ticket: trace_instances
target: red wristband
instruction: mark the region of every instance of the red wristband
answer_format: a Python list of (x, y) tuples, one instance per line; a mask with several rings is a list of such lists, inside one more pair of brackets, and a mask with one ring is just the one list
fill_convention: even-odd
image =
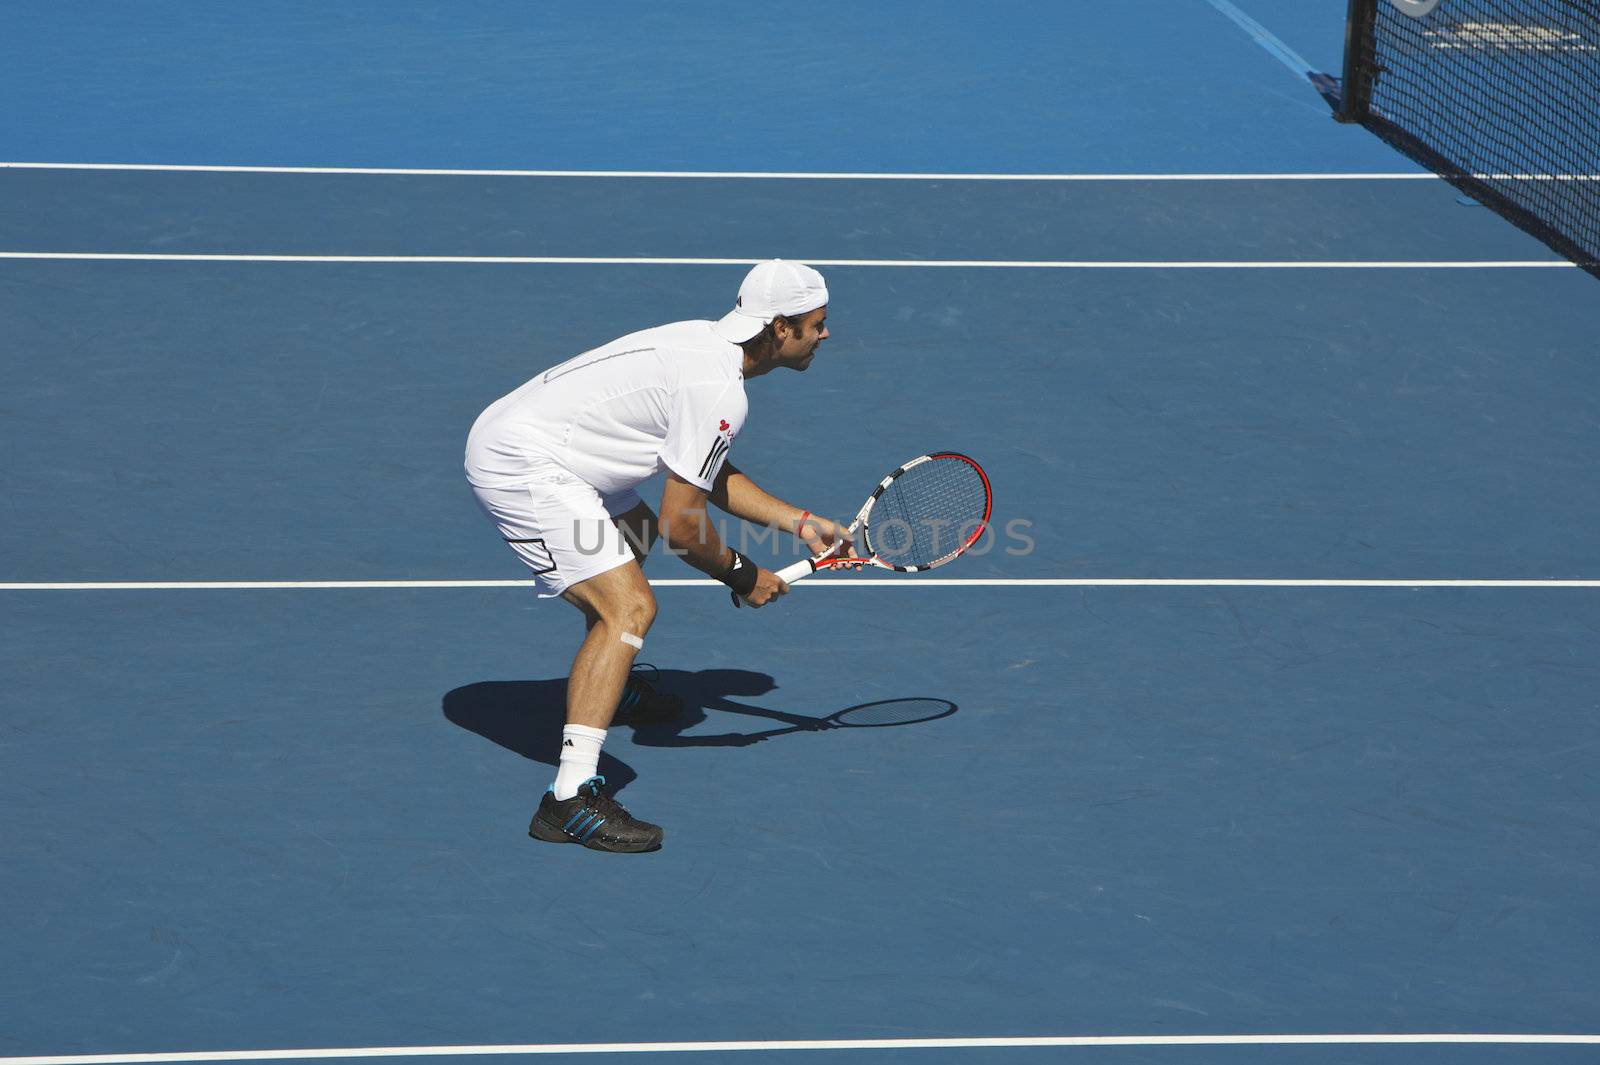
[(807, 519), (811, 518), (811, 512), (808, 510), (804, 510), (797, 524), (797, 534), (803, 538), (803, 530)]

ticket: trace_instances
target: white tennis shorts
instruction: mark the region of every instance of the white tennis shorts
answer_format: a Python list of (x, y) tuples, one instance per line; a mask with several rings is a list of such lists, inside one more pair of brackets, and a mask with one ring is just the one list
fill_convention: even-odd
[(634, 489), (606, 496), (570, 472), (552, 463), (531, 481), (515, 488), (471, 487), (480, 506), (496, 525), (503, 539), (532, 572), (539, 597), (557, 596), (573, 585), (637, 558), (614, 518), (638, 506), (642, 500)]

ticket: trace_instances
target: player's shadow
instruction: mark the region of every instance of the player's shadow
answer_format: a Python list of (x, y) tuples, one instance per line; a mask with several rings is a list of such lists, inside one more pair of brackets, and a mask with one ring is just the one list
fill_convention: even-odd
[[(830, 718), (815, 718), (773, 710), (747, 701), (774, 691), (777, 686), (771, 675), (746, 670), (712, 669), (696, 671), (663, 670), (649, 679), (659, 691), (680, 696), (685, 706), (676, 719), (658, 724), (614, 725), (612, 732), (628, 727), (636, 744), (648, 746), (746, 746), (778, 736), (837, 727)], [(443, 697), (443, 713), (449, 721), (529, 759), (554, 767), (558, 764), (560, 730), (565, 720), (566, 678), (546, 680), (477, 682), (452, 690)], [(687, 735), (683, 734), (708, 720), (708, 710), (774, 721), (779, 725), (753, 731)], [(607, 750), (602, 750), (598, 769), (615, 792), (623, 789), (638, 776), (633, 769)], [(935, 716), (956, 712), (955, 704), (939, 701), (949, 708)]]

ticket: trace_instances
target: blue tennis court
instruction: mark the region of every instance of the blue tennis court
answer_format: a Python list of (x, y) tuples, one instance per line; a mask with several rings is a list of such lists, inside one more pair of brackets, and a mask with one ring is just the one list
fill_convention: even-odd
[[(1330, 112), (1282, 53), (1338, 70), (1344, 4), (1241, 4), (1276, 36), (1265, 49), (1210, 0), (1093, 5), (819, 4), (792, 22), (734, 5), (304, 4), (204, 9), (169, 1), (80, 12), (19, 0), (0, 22), (0, 338), (9, 374), (1, 421), (0, 792), (0, 1065), (523, 1056), (721, 1062), (1579, 1063), (1600, 1046), (1597, 716), (1600, 310), (1595, 279)], [(526, 822), (552, 776), (577, 617), (534, 594), (461, 478), (462, 443), (479, 410), (541, 369), (632, 329), (724, 313), (749, 263), (776, 256), (815, 264), (829, 279), (831, 336), (808, 373), (755, 379), (738, 462), (778, 493), (845, 517), (896, 461), (942, 447), (980, 457), (994, 483), (996, 536), (934, 576), (817, 576), (768, 611), (731, 610), (725, 589), (660, 551), (646, 565), (662, 609), (644, 656), (688, 710), (669, 725), (612, 728), (600, 768), (627, 804), (668, 829), (661, 852), (623, 857), (529, 841)], [(825, 729), (839, 710), (892, 700), (934, 700), (954, 711), (905, 728)]]

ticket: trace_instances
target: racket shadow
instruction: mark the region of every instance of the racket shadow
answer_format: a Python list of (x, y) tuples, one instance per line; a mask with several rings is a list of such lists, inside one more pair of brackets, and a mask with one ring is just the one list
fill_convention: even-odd
[[(818, 718), (770, 709), (752, 701), (778, 688), (771, 675), (747, 670), (712, 669), (696, 671), (660, 670), (652, 681), (659, 691), (680, 696), (685, 706), (675, 720), (660, 723), (612, 726), (612, 735), (627, 727), (635, 744), (654, 747), (744, 747), (780, 736), (853, 727), (879, 727), (930, 722), (957, 712), (957, 704), (945, 699), (914, 698), (883, 700), (848, 707)], [(566, 677), (545, 680), (476, 682), (456, 688), (442, 697), (443, 716), (452, 723), (526, 758), (554, 768), (558, 764), (560, 731), (565, 719)], [(712, 712), (758, 719), (776, 724), (751, 731), (685, 734), (710, 720)], [(615, 793), (637, 778), (635, 770), (608, 750), (602, 750), (599, 769)]]
[[(840, 729), (883, 728), (927, 723), (953, 715), (959, 710), (958, 705), (948, 699), (921, 697), (904, 697), (856, 704), (820, 717), (814, 717), (734, 704), (725, 705), (713, 708), (763, 717), (780, 723), (783, 727), (738, 735), (742, 744), (759, 742), (780, 736)], [(689, 742), (700, 737), (690, 737)]]

